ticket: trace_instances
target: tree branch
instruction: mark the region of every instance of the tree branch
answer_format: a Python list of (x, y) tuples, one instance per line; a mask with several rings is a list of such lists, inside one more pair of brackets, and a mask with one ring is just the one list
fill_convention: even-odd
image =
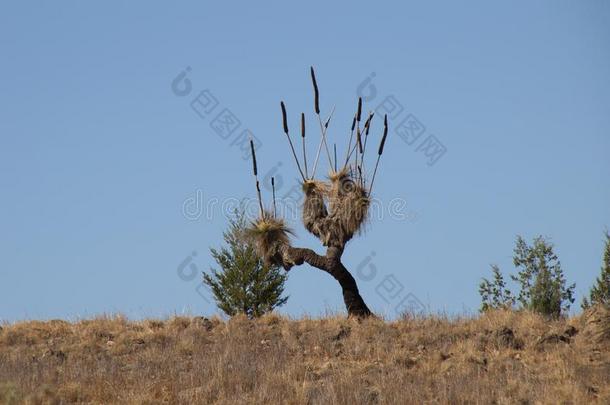
[(286, 246), (284, 249), (283, 256), (286, 256), (290, 258), (290, 263), (283, 263), (283, 267), (288, 270), (295, 265), (301, 265), (305, 262), (312, 266), (317, 268), (328, 272), (328, 262), (326, 257), (318, 254), (314, 251), (310, 249), (306, 248), (301, 248)]
[(307, 248), (297, 248), (289, 246), (282, 247), (283, 267), (288, 271), (292, 266), (306, 263), (328, 273), (339, 282), (341, 286), (345, 305), (350, 316), (365, 317), (370, 316), (371, 312), (360, 295), (356, 282), (354, 278), (341, 262), (341, 257), (343, 252), (343, 248), (333, 247), (328, 247), (327, 251), (325, 256), (321, 256), (312, 250)]

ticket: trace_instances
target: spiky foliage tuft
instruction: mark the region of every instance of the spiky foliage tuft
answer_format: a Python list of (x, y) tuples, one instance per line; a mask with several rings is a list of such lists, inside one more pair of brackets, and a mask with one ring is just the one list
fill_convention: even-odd
[(311, 179), (307, 179), (306, 181), (302, 183), (302, 187), (303, 191), (307, 194), (309, 192), (317, 192), (323, 194), (321, 195), (326, 195), (328, 192), (328, 184), (322, 181)]
[(367, 192), (362, 185), (355, 181), (349, 172), (345, 169), (338, 172), (334, 172), (329, 175), (331, 185), (328, 197), (331, 209), (332, 231), (336, 238), (344, 243), (351, 239), (354, 235), (360, 231), (368, 216), (368, 209), (370, 205), (370, 200)]
[(292, 230), (288, 227), (282, 219), (273, 217), (270, 213), (265, 213), (264, 216), (251, 223), (250, 227), (246, 229), (246, 235), (254, 244), (258, 253), (263, 259), (266, 264), (271, 264), (280, 265), (285, 267), (290, 261), (285, 255), (285, 248), (290, 246), (290, 241), (289, 236), (293, 234)]
[(345, 196), (347, 191), (352, 187), (351, 180), (348, 169), (345, 167), (338, 171), (331, 171), (328, 176), (330, 184), (327, 187), (327, 191), (326, 195), (329, 203), (329, 209), (332, 213), (337, 211), (341, 205), (340, 203), (341, 199)]
[(325, 197), (328, 192), (328, 185), (322, 181), (312, 180), (306, 180), (302, 185), (304, 196), (302, 215), (303, 224), (308, 231), (320, 239), (324, 233), (324, 222), (328, 214), (325, 202)]
[(330, 246), (343, 247), (362, 227), (367, 217), (370, 200), (365, 189), (353, 179), (348, 169), (344, 168), (338, 171), (334, 171), (329, 174), (329, 182), (310, 180), (303, 183), (303, 188), (305, 196), (303, 207), (303, 223), (307, 230), (320, 239), (324, 246)]

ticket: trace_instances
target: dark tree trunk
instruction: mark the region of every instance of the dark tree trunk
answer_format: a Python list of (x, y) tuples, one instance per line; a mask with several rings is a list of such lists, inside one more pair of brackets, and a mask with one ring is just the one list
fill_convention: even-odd
[(349, 316), (366, 317), (372, 315), (372, 314), (360, 294), (355, 280), (349, 271), (340, 262), (334, 267), (329, 269), (329, 273), (340, 283), (342, 290), (344, 302), (346, 306)]
[[(300, 265), (305, 262), (312, 266), (327, 272), (337, 280), (341, 286), (345, 305), (349, 316), (354, 316), (360, 318), (367, 317), (373, 315), (359, 293), (356, 281), (349, 271), (344, 266), (341, 262), (342, 249), (335, 247), (329, 247), (325, 256), (319, 255), (310, 249), (287, 247), (287, 255), (295, 265)], [(289, 266), (287, 270), (292, 266)]]

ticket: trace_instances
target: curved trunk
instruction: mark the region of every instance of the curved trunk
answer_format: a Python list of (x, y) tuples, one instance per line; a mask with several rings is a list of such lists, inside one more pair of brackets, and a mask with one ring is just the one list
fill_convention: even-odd
[(325, 256), (319, 255), (310, 249), (286, 246), (286, 254), (291, 260), (291, 264), (285, 267), (287, 271), (294, 265), (300, 265), (305, 262), (312, 266), (327, 272), (337, 280), (341, 286), (345, 305), (349, 316), (366, 317), (373, 315), (359, 293), (356, 281), (349, 271), (345, 267), (341, 262), (342, 249), (335, 247), (329, 247)]
[(342, 289), (343, 297), (349, 316), (366, 317), (372, 315), (372, 314), (360, 294), (355, 280), (349, 271), (339, 262), (337, 266), (332, 268), (328, 271), (340, 284)]

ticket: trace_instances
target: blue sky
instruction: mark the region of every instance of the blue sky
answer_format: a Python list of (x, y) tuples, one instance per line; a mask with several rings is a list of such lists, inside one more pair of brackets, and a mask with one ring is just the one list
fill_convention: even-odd
[[(226, 221), (218, 204), (197, 218), (197, 190), (204, 206), (256, 196), (248, 163), (239, 148), (239, 134), (248, 128), (260, 142), (259, 169), (264, 175), (278, 165), (283, 184), (278, 194), (287, 192), (298, 178), (281, 127), (279, 102), (284, 99), (295, 134), (301, 110), (308, 114), (310, 156), (314, 154), (318, 133), (314, 127), (309, 65), (316, 66), (323, 115), (337, 105), (328, 138), (337, 142), (342, 156), (358, 94), (367, 96), (366, 111), (392, 99), (402, 112), (390, 121), (390, 134), (373, 192), (386, 210), (384, 217), (372, 219), (366, 233), (350, 242), (343, 259), (357, 277), (363, 297), (375, 311), (392, 318), (401, 305), (422, 303), (429, 311), (454, 313), (475, 312), (479, 305), (478, 284), (493, 262), (509, 273), (515, 236), (547, 235), (554, 242), (568, 279), (576, 283), (579, 302), (600, 270), (604, 230), (610, 223), (610, 5), (604, 1), (486, 2), (352, 2), (350, 6), (313, 1), (298, 5), (284, 2), (249, 3), (207, 2), (61, 2), (2, 2), (0, 10), (0, 320), (39, 318), (77, 318), (121, 311), (131, 317), (164, 316), (176, 313), (215, 314), (209, 295), (190, 274), (210, 269), (209, 247), (219, 245)], [(286, 289), (291, 298), (281, 312), (295, 316), (344, 311), (338, 284), (326, 274), (306, 266), (292, 269)], [(411, 145), (394, 132), (405, 118), (416, 119), (423, 131)], [(240, 122), (234, 133), (218, 133), (211, 123), (225, 108)], [(190, 105), (204, 90), (218, 103), (210, 115), (199, 116)], [(420, 146), (427, 138), (441, 143), (446, 152), (432, 165)], [(296, 220), (291, 222), (297, 233), (295, 244), (321, 249)], [(172, 87), (173, 80), (188, 67), (189, 87)], [(393, 216), (387, 213), (391, 200), (406, 201)], [(371, 140), (376, 144), (382, 124), (377, 119)]]

